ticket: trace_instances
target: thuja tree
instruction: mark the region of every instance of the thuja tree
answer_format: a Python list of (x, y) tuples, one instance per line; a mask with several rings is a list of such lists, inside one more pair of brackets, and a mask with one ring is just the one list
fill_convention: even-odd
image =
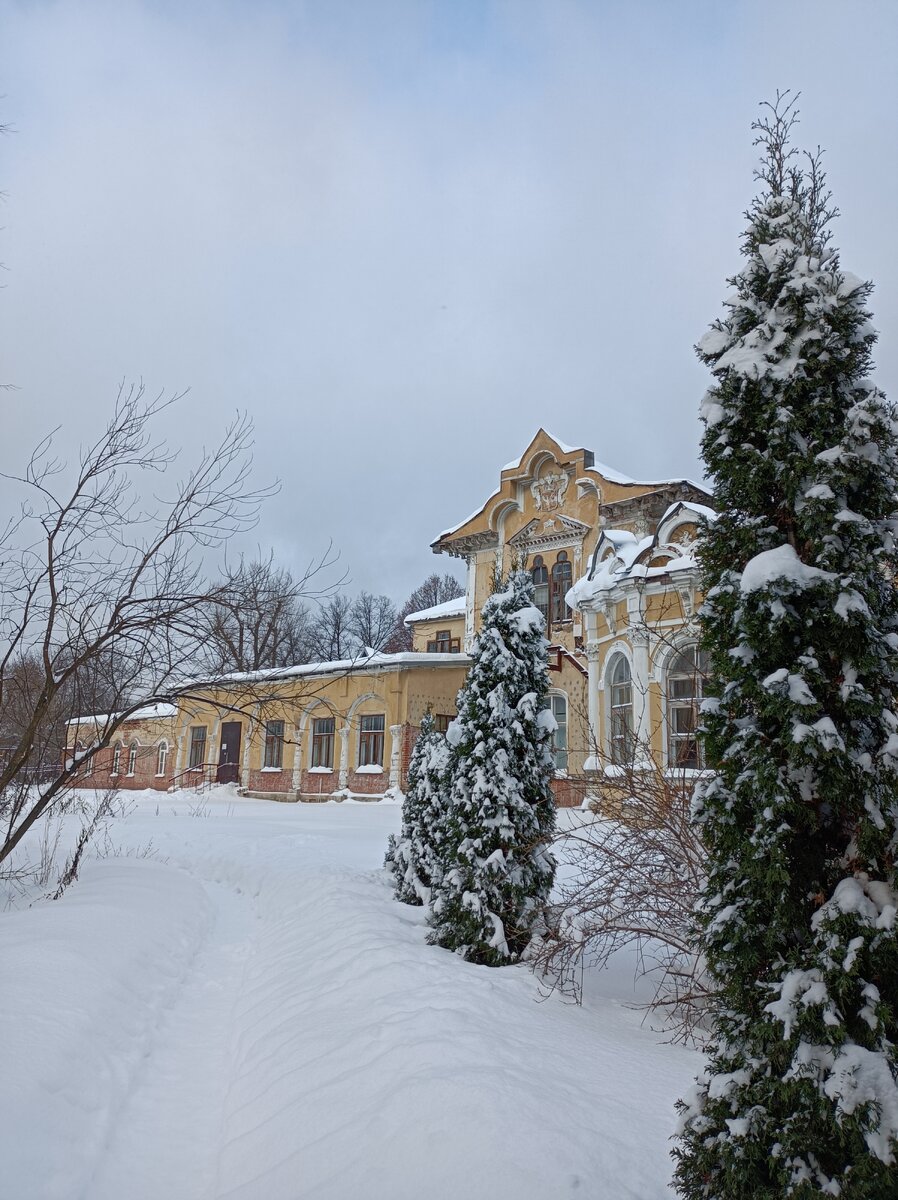
[(445, 805), (445, 786), (449, 748), (444, 736), (436, 731), (432, 716), (429, 711), (422, 720), (419, 736), (414, 746), (409, 764), (401, 830), (398, 837), (390, 836), (385, 864), (393, 874), (396, 899), (414, 905), (428, 904), (434, 880), (439, 876), (439, 852)]
[(717, 774), (697, 790), (693, 809), (709, 854), (708, 879), (699, 911), (700, 941), (716, 991), (710, 1064), (693, 1097), (681, 1105), (682, 1129), (676, 1151), (676, 1186), (682, 1197), (722, 1200), (833, 1196), (879, 1200), (898, 1195), (896, 1156), (898, 1128), (898, 950), (895, 931), (898, 738), (893, 527), (898, 481), (893, 410), (868, 378), (875, 336), (867, 313), (871, 286), (843, 271), (828, 230), (834, 212), (817, 155), (798, 157), (790, 144), (795, 102), (781, 95), (754, 127), (764, 156), (743, 242), (744, 261), (726, 310), (697, 347), (716, 379), (703, 404), (705, 461), (715, 482), (719, 518), (706, 532), (702, 554), (707, 599), (701, 618), (714, 676), (704, 708), (707, 752)]
[(470, 961), (494, 966), (517, 961), (529, 943), (552, 886), (555, 865), (548, 846), (554, 829), (555, 809), (550, 783), (553, 772), (552, 737), (556, 724), (547, 707), (548, 681), (544, 618), (534, 606), (532, 581), (526, 572), (516, 571), (486, 602), (467, 680), (459, 694), (458, 716), (449, 728), (450, 757), (443, 836), (443, 872), (431, 898), (431, 942), (457, 952)]

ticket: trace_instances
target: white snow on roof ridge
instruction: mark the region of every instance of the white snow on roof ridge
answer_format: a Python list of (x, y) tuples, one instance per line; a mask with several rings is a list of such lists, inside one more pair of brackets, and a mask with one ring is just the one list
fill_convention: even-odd
[[(153, 719), (163, 719), (176, 716), (178, 712), (177, 705), (163, 702), (159, 702), (144, 706), (133, 711), (124, 718), (127, 721)], [(78, 716), (67, 721), (66, 725), (75, 725), (88, 722), (101, 723), (106, 724), (121, 717), (122, 713), (110, 713), (108, 714), (89, 714)]]
[(344, 672), (348, 674), (378, 667), (428, 665), (433, 666), (470, 661), (464, 653), (431, 653), (416, 651), (393, 652), (377, 652), (352, 659), (334, 660), (302, 664), (281, 668), (270, 668), (249, 672), (234, 672), (218, 676), (195, 680), (183, 686), (197, 689), (220, 687), (229, 684), (287, 680), (292, 678)]
[(403, 619), (406, 625), (418, 621), (464, 615), (466, 610), (466, 599), (464, 594), (422, 610), (410, 614)]

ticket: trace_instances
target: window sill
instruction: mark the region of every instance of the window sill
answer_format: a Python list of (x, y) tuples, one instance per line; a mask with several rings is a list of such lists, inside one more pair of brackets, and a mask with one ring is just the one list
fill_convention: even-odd
[(262, 773), (278, 773), (282, 772), (283, 768), (282, 767), (266, 766), (260, 769)]
[(376, 764), (367, 764), (365, 765), (359, 765), (356, 769), (356, 773), (369, 774), (383, 774), (384, 769), (382, 765)]
[(333, 767), (318, 767), (313, 767), (309, 768), (309, 773), (322, 774), (333, 774)]

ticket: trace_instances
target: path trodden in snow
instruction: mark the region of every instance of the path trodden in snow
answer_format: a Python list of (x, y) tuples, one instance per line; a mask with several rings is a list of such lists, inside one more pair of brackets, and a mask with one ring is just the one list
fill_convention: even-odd
[(579, 1010), (552, 997), (543, 1003), (527, 970), (479, 968), (426, 945), (420, 911), (394, 903), (380, 864), (387, 835), (398, 827), (399, 809), (380, 805), (289, 806), (240, 800), (210, 801), (206, 817), (191, 816), (188, 802), (152, 796), (115, 828), (124, 848), (154, 843), (156, 859), (112, 858), (89, 864), (62, 901), (0, 916), (3, 1054), (9, 1065), (0, 1099), (4, 1193), (19, 1200), (453, 1200), (532, 1200), (575, 1196), (644, 1200), (668, 1196), (668, 1139), (674, 1128), (673, 1100), (689, 1086), (699, 1060), (691, 1052), (659, 1044), (634, 1013), (613, 1002)]

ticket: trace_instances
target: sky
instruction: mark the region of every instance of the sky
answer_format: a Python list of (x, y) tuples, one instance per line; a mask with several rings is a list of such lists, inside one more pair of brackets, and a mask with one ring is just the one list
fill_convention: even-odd
[(825, 147), (829, 181), (842, 214), (834, 229), (844, 267), (875, 282), (874, 320), (881, 332), (876, 379), (898, 399), (898, 250), (894, 230), (898, 132), (898, 9), (893, 0), (656, 0), (512, 0), (359, 0), (174, 2), (0, 2), (0, 120), (12, 129), (0, 142), (0, 261), (0, 378), (16, 386), (4, 392), (0, 471), (16, 473), (39, 437), (58, 425), (57, 446), (69, 460), (109, 415), (120, 381), (143, 380), (149, 392), (187, 392), (161, 424), (185, 466), (218, 437), (236, 410), (249, 412), (255, 426), (255, 483), (282, 482), (242, 549), (261, 548), (295, 571), (334, 541), (351, 584), (402, 599), (427, 573), (461, 566), (429, 552), (432, 539), (480, 506), (540, 426), (635, 478), (700, 477), (698, 404), (709, 380), (692, 349), (727, 295), (726, 278), (738, 268), (742, 215), (754, 192), (751, 121), (777, 88), (801, 91), (798, 144)]

